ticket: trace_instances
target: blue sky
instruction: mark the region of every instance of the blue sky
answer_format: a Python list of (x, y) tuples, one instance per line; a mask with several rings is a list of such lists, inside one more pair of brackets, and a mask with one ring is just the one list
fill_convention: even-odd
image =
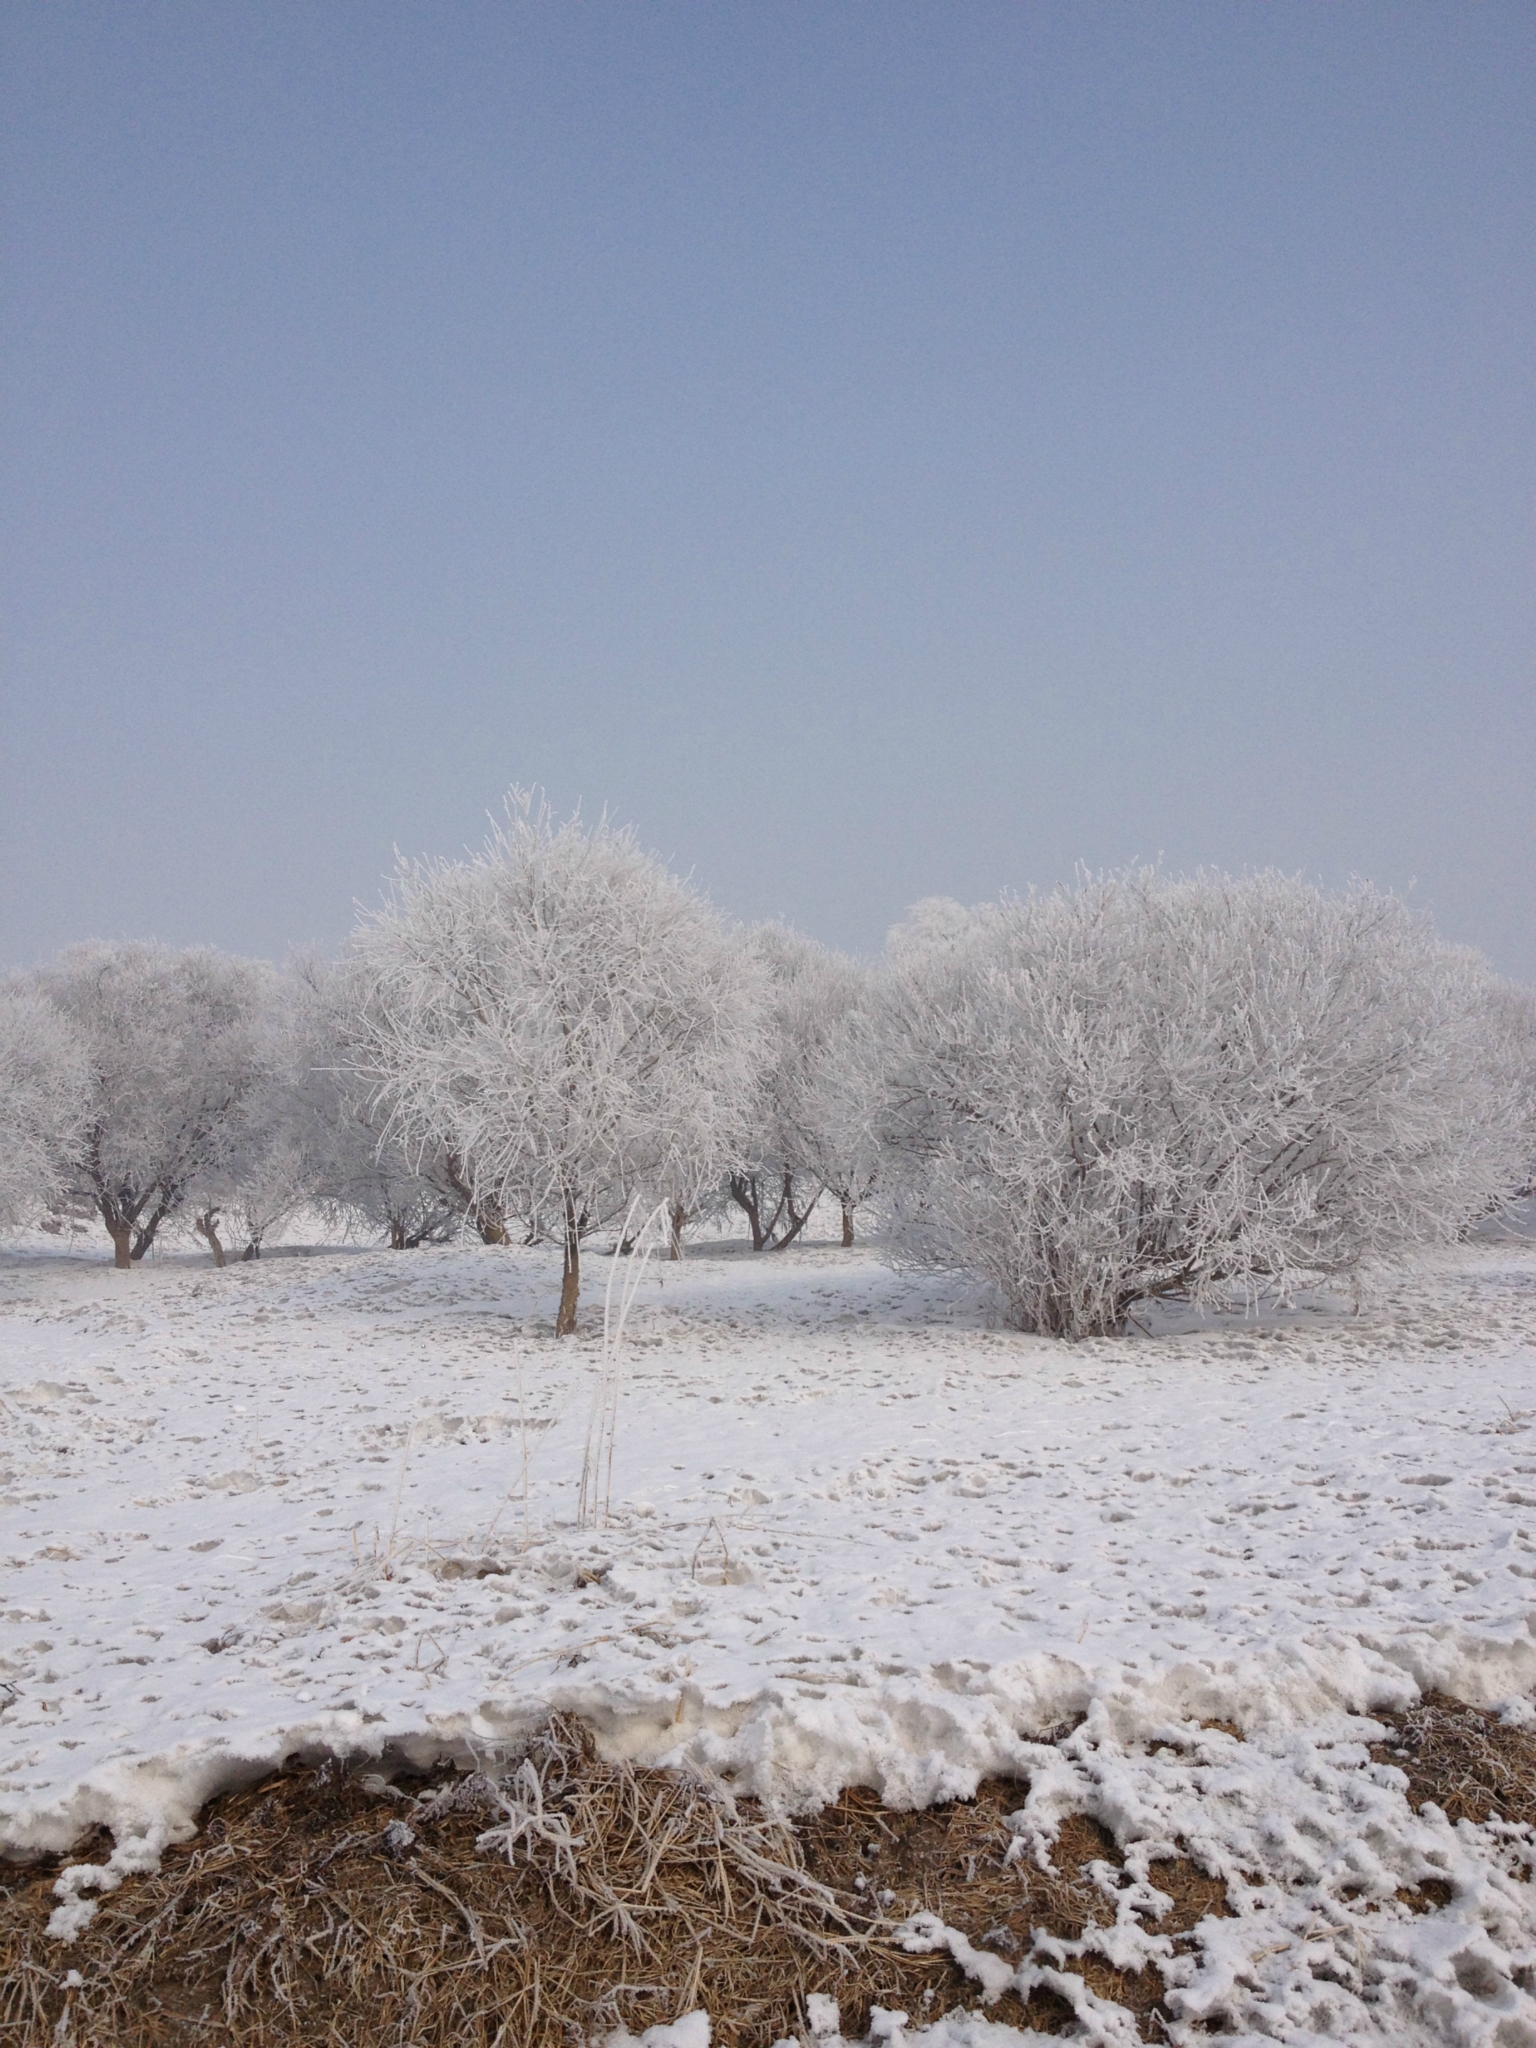
[(1508, 972), (1536, 982), (1536, 8), (1519, 6), (703, 4), (79, 4), (16, 0), (0, 16), (4, 400), (0, 960), (22, 965), (86, 934), (146, 934), (264, 954), (339, 939), (393, 857), (471, 845), (512, 781), (618, 814), (736, 915), (778, 915), (861, 951), (921, 895), (979, 897), (1137, 858), (1368, 877), (1413, 896)]

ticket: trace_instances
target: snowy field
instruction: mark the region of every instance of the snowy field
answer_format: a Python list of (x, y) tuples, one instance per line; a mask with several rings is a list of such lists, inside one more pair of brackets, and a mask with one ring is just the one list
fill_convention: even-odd
[[(725, 1246), (650, 1271), (629, 1326), (608, 1520), (579, 1528), (576, 1501), (599, 1358), (606, 1259), (588, 1260), (582, 1337), (549, 1337), (559, 1263), (547, 1251), (296, 1249), (220, 1272), (189, 1252), (114, 1274), (101, 1242), (0, 1254), (0, 1837), (10, 1848), (62, 1849), (106, 1821), (126, 1869), (187, 1828), (203, 1799), (300, 1751), (415, 1757), (492, 1752), (558, 1707), (576, 1710), (634, 1759), (706, 1764), (741, 1788), (804, 1810), (854, 1781), (908, 1806), (968, 1792), (990, 1772), (1030, 1778), (1017, 1826), (1027, 1853), (1045, 1853), (1055, 1819), (1082, 1807), (1109, 1826), (1128, 1859), (1091, 1942), (1125, 1968), (1167, 1952), (1136, 1876), (1178, 1842), (1228, 1881), (1238, 1916), (1204, 1923), (1196, 1952), (1172, 1965), (1185, 2023), (1237, 2013), (1240, 2038), (1536, 2044), (1536, 1912), (1517, 1830), (1412, 1814), (1399, 1773), (1368, 1760), (1369, 1714), (1434, 1687), (1526, 1717), (1536, 1680), (1536, 1245), (1522, 1238), (1473, 1244), (1354, 1316), (1346, 1303), (1066, 1346), (994, 1329), (973, 1290), (892, 1274), (867, 1253), (814, 1246), (759, 1257)], [(1452, 1884), (1451, 1905), (1415, 1914), (1395, 1895), (1431, 1876)], [(1083, 2016), (1087, 2037), (1132, 2041), (1109, 2010)], [(1086, 1715), (1059, 1747), (1039, 1738)]]

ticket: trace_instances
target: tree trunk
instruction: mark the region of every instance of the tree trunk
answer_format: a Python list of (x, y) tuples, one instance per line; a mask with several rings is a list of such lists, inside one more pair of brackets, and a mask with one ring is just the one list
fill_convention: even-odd
[(669, 1214), (670, 1232), (668, 1258), (674, 1262), (681, 1260), (683, 1253), (683, 1231), (688, 1220), (686, 1208), (681, 1204), (672, 1204)]
[(732, 1174), (729, 1180), (730, 1197), (745, 1213), (749, 1223), (754, 1251), (762, 1251), (766, 1236), (762, 1223), (758, 1197), (757, 1178)]
[(555, 1328), (557, 1338), (576, 1333), (580, 1269), (579, 1228), (573, 1201), (567, 1198), (565, 1210), (565, 1227), (561, 1293)]
[(218, 1234), (216, 1212), (210, 1210), (194, 1218), (194, 1231), (204, 1237), (210, 1248), (216, 1268), (223, 1269), (226, 1264), (225, 1253)]
[(250, 1262), (259, 1260), (261, 1255), (261, 1242), (259, 1238), (253, 1238), (246, 1245), (241, 1255), (241, 1262)]
[(847, 1200), (843, 1199), (840, 1203), (841, 1210), (842, 1230), (841, 1242), (843, 1248), (851, 1248), (854, 1243), (854, 1210)]
[(785, 1249), (798, 1238), (813, 1212), (823, 1190), (819, 1185), (804, 1211), (797, 1211), (794, 1205), (793, 1180), (791, 1172), (784, 1172), (780, 1201), (774, 1217), (775, 1227), (781, 1216), (788, 1215), (788, 1227), (780, 1238), (767, 1248), (774, 1250)]
[(136, 1262), (142, 1259), (154, 1241), (159, 1227), (171, 1210), (172, 1201), (164, 1196), (147, 1224), (137, 1229), (134, 1236), (131, 1252), (132, 1259)]
[(114, 1245), (114, 1267), (118, 1270), (129, 1270), (131, 1265), (132, 1218), (124, 1213), (122, 1207), (116, 1199), (104, 1192), (98, 1192), (98, 1208)]
[(389, 1238), (390, 1248), (398, 1250), (407, 1248), (406, 1226), (402, 1218), (391, 1217), (389, 1224)]
[(445, 1157), (445, 1170), (450, 1183), (464, 1202), (471, 1221), (484, 1242), (493, 1245), (508, 1245), (511, 1241), (500, 1202), (492, 1194), (475, 1199), (472, 1181), (463, 1162), (450, 1152)]

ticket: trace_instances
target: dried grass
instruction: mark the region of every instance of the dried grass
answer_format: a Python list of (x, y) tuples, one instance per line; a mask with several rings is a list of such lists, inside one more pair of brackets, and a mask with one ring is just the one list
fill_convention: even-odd
[[(799, 1826), (773, 1819), (708, 1782), (603, 1761), (579, 1726), (554, 1721), (512, 1775), (417, 1781), (415, 1798), (335, 1766), (292, 1770), (211, 1803), (197, 1839), (167, 1853), (159, 1875), (125, 1882), (71, 1949), (46, 1938), (55, 1868), (33, 1867), (0, 1886), (0, 2042), (7, 2048), (146, 2048), (198, 2043), (211, 2048), (509, 2048), (586, 2040), (622, 2023), (633, 2030), (706, 2004), (725, 2048), (807, 2033), (805, 1995), (818, 1990), (838, 1998), (848, 2030), (863, 2031), (874, 2002), (927, 2018), (977, 2001), (976, 1988), (946, 1956), (909, 1956), (891, 1940), (894, 1923), (920, 1907), (935, 1911), (983, 1944), (1019, 1952), (1037, 1926), (1074, 1938), (1107, 1908), (1086, 1866), (1119, 1861), (1109, 1837), (1081, 1815), (1064, 1824), (1052, 1875), (1005, 1857), (1020, 1787), (989, 1782), (974, 1801), (897, 1815), (857, 1790)], [(1220, 1886), (1182, 1863), (1160, 1873), (1179, 1904), (1163, 1926), (1188, 1927), (1220, 1901)], [(1160, 1979), (1127, 1979), (1090, 1960), (1083, 1971), (1093, 1988), (1151, 2016), (1162, 1994)], [(1022, 2007), (1010, 1997), (993, 2012), (1048, 2033), (1070, 2021), (1069, 2007), (1046, 1991)]]
[[(1112, 1839), (1084, 1814), (1063, 1823), (1049, 1873), (1005, 1856), (1021, 1787), (993, 1780), (973, 1800), (902, 1814), (853, 1789), (809, 1822), (783, 1823), (707, 1782), (602, 1760), (580, 1726), (554, 1721), (512, 1773), (382, 1783), (337, 1765), (289, 1770), (210, 1804), (196, 1839), (167, 1853), (159, 1875), (126, 1881), (70, 1949), (46, 1938), (56, 1866), (33, 1866), (0, 1879), (0, 2045), (13, 2048), (349, 2048), (561, 2048), (708, 2006), (722, 2048), (758, 2048), (807, 2029), (805, 1997), (818, 1990), (838, 1999), (847, 2032), (863, 2032), (874, 2003), (927, 2018), (978, 2002), (976, 1988), (945, 1955), (909, 1956), (891, 1940), (894, 1924), (916, 1910), (933, 1911), (981, 1945), (1019, 1956), (1040, 1927), (1070, 1941), (1112, 1913), (1091, 1866), (1120, 1864)], [(1434, 1799), (1453, 1818), (1536, 1819), (1536, 1739), (1476, 1710), (1434, 1697), (1397, 1717), (1375, 1755), (1407, 1771), (1415, 1805)], [(1153, 1872), (1174, 1907), (1156, 1924), (1181, 1946), (1202, 1917), (1227, 1910), (1222, 1885), (1185, 1858)], [(1092, 1990), (1136, 2012), (1145, 2039), (1162, 2038), (1162, 1980), (1155, 1970), (1127, 1976), (1092, 1956), (1077, 1967)], [(1072, 2023), (1066, 2002), (1042, 1989), (1023, 2006), (1011, 1994), (988, 2012), (1017, 2026), (1051, 2034)], [(105, 1853), (104, 1839), (70, 1858)]]
[[(1005, 1818), (1022, 1804), (1019, 1785), (993, 1779), (982, 1784), (975, 1799), (903, 1814), (887, 1811), (869, 1791), (852, 1789), (802, 1828), (807, 1867), (845, 1899), (858, 1899), (857, 1879), (864, 1875), (868, 1894), (895, 1894), (885, 1912), (899, 1919), (919, 1910), (931, 1911), (978, 1943), (1016, 1959), (1027, 1952), (1036, 1929), (1075, 1942), (1089, 1925), (1112, 1923), (1115, 1911), (1090, 1871), (1096, 1862), (1118, 1870), (1123, 1860), (1108, 1830), (1081, 1812), (1065, 1818), (1051, 1847), (1052, 1871), (1043, 1873), (1026, 1858), (1003, 1861), (1012, 1835)], [(931, 1963), (925, 1978), (889, 1969), (883, 1956), (869, 1968), (880, 1986), (865, 1995), (855, 2014), (860, 2032), (867, 2024), (869, 2003), (900, 2006), (923, 2018), (976, 2002), (976, 1992), (952, 1965)], [(1187, 1857), (1153, 1864), (1152, 1879), (1174, 1903), (1155, 1925), (1178, 1942), (1208, 1914), (1227, 1913), (1225, 1887)], [(1128, 1974), (1091, 1955), (1071, 1967), (1098, 1996), (1119, 2002), (1137, 2016), (1145, 2039), (1163, 2039), (1164, 1981), (1156, 1969)], [(1073, 2022), (1069, 2004), (1043, 1988), (1023, 2004), (1011, 1993), (987, 2009), (989, 2016), (1025, 2029), (1056, 2033)]]
[(1509, 1726), (1491, 1711), (1467, 1705), (1433, 1692), (1402, 1714), (1376, 1713), (1392, 1731), (1388, 1741), (1372, 1748), (1373, 1758), (1402, 1770), (1409, 1779), (1408, 1798), (1416, 1811), (1432, 1801), (1454, 1822), (1464, 1819), (1480, 1823), (1494, 1816), (1508, 1822), (1536, 1825), (1536, 1731)]

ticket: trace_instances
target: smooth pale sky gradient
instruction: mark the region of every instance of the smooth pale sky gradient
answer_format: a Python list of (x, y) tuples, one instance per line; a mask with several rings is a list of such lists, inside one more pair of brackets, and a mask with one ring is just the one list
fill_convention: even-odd
[(401, 850), (461, 851), (514, 780), (614, 812), (739, 916), (777, 915), (861, 951), (921, 895), (983, 896), (1142, 856), (1411, 886), (1447, 932), (1536, 983), (1536, 6), (1521, 4), (777, 4), (443, 4), (13, 0), (0, 17), (4, 360), (0, 961), (24, 965), (83, 935), (151, 935), (279, 957), (294, 941), (336, 942)]

